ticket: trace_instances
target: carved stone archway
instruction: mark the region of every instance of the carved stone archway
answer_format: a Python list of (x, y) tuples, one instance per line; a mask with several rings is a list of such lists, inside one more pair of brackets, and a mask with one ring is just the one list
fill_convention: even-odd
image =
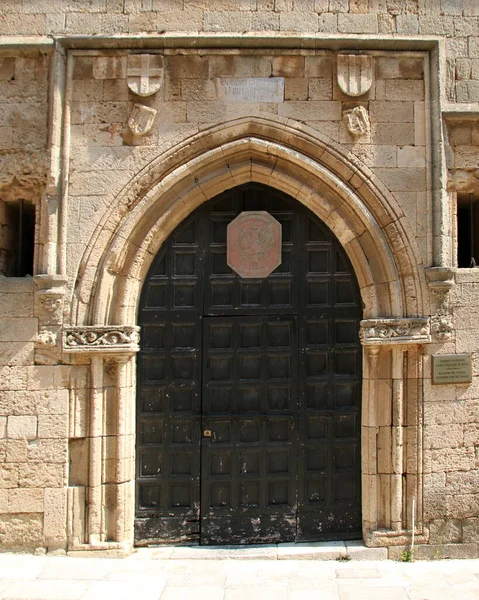
[[(142, 283), (154, 256), (173, 229), (199, 205), (227, 189), (249, 182), (263, 183), (291, 195), (314, 212), (336, 235), (350, 258), (360, 286), (365, 315), (361, 335), (365, 349), (363, 383), (362, 445), (363, 477), (363, 531), (367, 545), (405, 544), (405, 530), (409, 527), (411, 497), (416, 497), (416, 522), (421, 533), (421, 409), (422, 401), (421, 345), (430, 341), (428, 296), (420, 254), (409, 226), (395, 199), (369, 169), (312, 130), (286, 120), (242, 119), (205, 130), (149, 164), (136, 176), (114, 202), (97, 229), (81, 265), (72, 303), (71, 326), (64, 329), (64, 353), (80, 355), (91, 361), (90, 479), (86, 491), (86, 526), (78, 535), (70, 535), (71, 545), (79, 548), (128, 546), (133, 540), (134, 470), (134, 354), (137, 349), (136, 314)], [(71, 521), (75, 523), (74, 510), (83, 501), (71, 498)], [(110, 422), (110, 435), (106, 437), (104, 423)], [(113, 474), (105, 479), (105, 463)], [(108, 387), (109, 402), (103, 402)]]

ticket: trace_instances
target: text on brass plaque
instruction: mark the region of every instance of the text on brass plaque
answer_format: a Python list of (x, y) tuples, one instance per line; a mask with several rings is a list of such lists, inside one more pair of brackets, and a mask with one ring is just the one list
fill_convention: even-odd
[(438, 355), (432, 356), (432, 384), (438, 384), (470, 383), (472, 380), (472, 375), (471, 354), (453, 354), (451, 355)]

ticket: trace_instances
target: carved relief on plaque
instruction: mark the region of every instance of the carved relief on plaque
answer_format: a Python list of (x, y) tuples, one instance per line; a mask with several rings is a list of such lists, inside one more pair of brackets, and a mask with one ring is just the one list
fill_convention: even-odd
[(128, 125), (133, 134), (140, 136), (147, 134), (152, 129), (157, 112), (157, 110), (135, 102), (128, 121)]
[(135, 94), (142, 97), (146, 97), (155, 94), (162, 87), (164, 70), (163, 67), (163, 57), (159, 55), (141, 54), (133, 55), (128, 55), (127, 68), (127, 84), (130, 90)]
[(227, 264), (239, 275), (244, 278), (264, 278), (273, 272), (281, 263), (282, 228), (280, 223), (266, 211), (244, 211), (227, 226)]
[(373, 76), (373, 57), (368, 55), (361, 55), (339, 54), (337, 60), (337, 78), (338, 84), (342, 92), (350, 96), (356, 97), (367, 93), (371, 87)]
[(370, 123), (368, 111), (362, 106), (357, 106), (351, 110), (344, 112), (343, 117), (345, 119), (346, 125), (350, 133), (355, 136), (360, 136), (370, 132)]

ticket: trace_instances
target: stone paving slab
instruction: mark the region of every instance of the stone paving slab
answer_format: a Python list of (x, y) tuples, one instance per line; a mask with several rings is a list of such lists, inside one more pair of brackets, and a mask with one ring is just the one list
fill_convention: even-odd
[(230, 560), (154, 558), (155, 550), (143, 550), (123, 559), (93, 558), (78, 558), (66, 556), (35, 556), (23, 554), (0, 554), (0, 600), (130, 600), (138, 598), (142, 600), (479, 600), (479, 559), (405, 563), (386, 560), (355, 561), (287, 559), (273, 560), (267, 557)]

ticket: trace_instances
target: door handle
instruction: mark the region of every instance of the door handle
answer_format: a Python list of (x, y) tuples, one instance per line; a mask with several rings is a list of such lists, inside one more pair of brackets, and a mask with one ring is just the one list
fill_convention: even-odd
[(212, 437), (212, 431), (207, 429), (203, 431), (203, 437), (207, 438), (208, 437)]

